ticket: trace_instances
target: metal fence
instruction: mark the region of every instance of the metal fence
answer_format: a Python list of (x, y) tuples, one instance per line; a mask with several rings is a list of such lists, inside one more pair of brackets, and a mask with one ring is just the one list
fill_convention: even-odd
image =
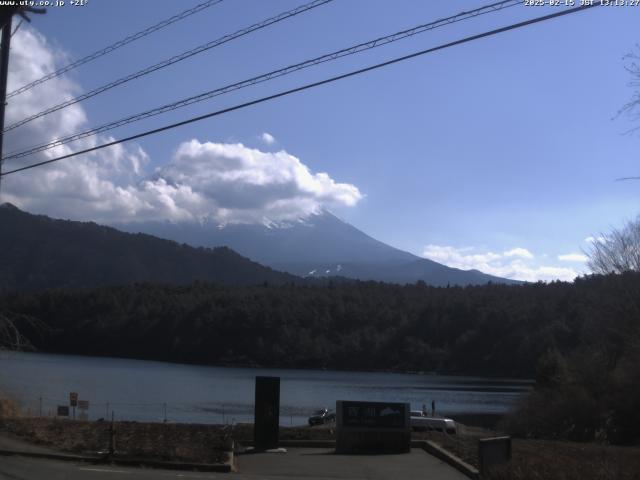
[[(254, 407), (253, 403), (242, 404), (238, 403), (229, 404), (212, 402), (208, 403), (204, 402), (197, 403), (191, 402), (121, 402), (85, 400), (80, 396), (76, 407), (71, 406), (70, 398), (55, 398), (44, 396), (19, 401), (22, 415), (29, 417), (59, 417), (90, 421), (115, 419), (121, 421), (160, 422), (211, 424), (233, 425), (239, 423), (253, 423)], [(293, 426), (307, 424), (308, 418), (312, 412), (294, 407), (282, 406), (280, 410), (280, 425), (285, 426)], [(64, 414), (60, 415), (58, 407), (68, 407), (68, 415)]]

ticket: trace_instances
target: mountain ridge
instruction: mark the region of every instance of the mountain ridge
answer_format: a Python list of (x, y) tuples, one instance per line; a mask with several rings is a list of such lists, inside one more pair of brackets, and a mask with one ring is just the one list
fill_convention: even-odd
[(182, 285), (198, 281), (204, 281), (230, 285), (257, 285), (266, 282), (270, 284), (299, 283), (302, 279), (287, 273), (278, 272), (248, 259), (227, 247), (207, 248), (198, 248), (142, 233), (134, 234), (123, 232), (111, 227), (88, 222), (54, 219), (44, 215), (36, 215), (25, 212), (11, 204), (1, 204), (0, 209), (0, 223), (3, 227), (3, 233), (0, 237), (0, 290), (33, 290), (56, 287), (68, 288), (122, 285), (144, 282), (152, 282)]

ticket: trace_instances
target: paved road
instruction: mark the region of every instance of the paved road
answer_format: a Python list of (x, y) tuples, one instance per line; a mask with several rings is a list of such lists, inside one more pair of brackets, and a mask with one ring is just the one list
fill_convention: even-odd
[(36, 459), (16, 456), (0, 456), (0, 480), (124, 480), (131, 479), (152, 480), (156, 479), (163, 480), (219, 479), (231, 480), (230, 474), (146, 469), (103, 465), (95, 465), (87, 463), (78, 463), (66, 461)]
[(58, 451), (48, 448), (39, 446), (19, 439), (5, 434), (0, 434), (0, 450), (6, 450), (23, 452), (38, 453), (59, 453)]
[(249, 479), (290, 480), (294, 478), (302, 478), (318, 480), (342, 480), (346, 479), (369, 480), (431, 479), (438, 480), (467, 480), (466, 476), (420, 449), (413, 449), (410, 454), (392, 455), (336, 455), (332, 449), (319, 449), (289, 449), (286, 454), (270, 453), (243, 455), (236, 457), (236, 464), (240, 472)]
[(288, 453), (269, 453), (242, 455), (237, 458), (238, 473), (211, 473), (147, 469), (40, 459), (15, 456), (0, 456), (0, 480), (85, 480), (168, 479), (184, 480), (195, 479), (256, 480), (289, 480), (301, 478), (317, 480), (397, 480), (402, 479), (467, 480), (465, 476), (449, 466), (419, 449), (412, 450), (411, 454), (370, 456), (366, 455), (334, 455), (331, 449), (289, 449)]

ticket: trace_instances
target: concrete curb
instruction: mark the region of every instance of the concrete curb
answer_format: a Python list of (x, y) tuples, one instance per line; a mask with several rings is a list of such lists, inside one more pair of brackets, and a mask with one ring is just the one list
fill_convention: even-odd
[(430, 440), (412, 440), (411, 445), (412, 447), (421, 448), (428, 453), (445, 462), (473, 480), (477, 480), (480, 478), (479, 471), (474, 467), (441, 447)]
[(69, 454), (36, 452), (19, 451), (0, 449), (0, 455), (5, 456), (20, 456), (53, 460), (72, 461), (76, 461), (97, 462), (104, 461), (105, 457)]
[(226, 462), (219, 464), (175, 462), (135, 458), (123, 458), (103, 456), (76, 455), (70, 454), (47, 453), (4, 450), (0, 450), (0, 455), (5, 456), (18, 456), (54, 460), (113, 464), (127, 466), (155, 468), (161, 469), (190, 470), (228, 473), (234, 471), (234, 456), (233, 451), (227, 452), (228, 458)]

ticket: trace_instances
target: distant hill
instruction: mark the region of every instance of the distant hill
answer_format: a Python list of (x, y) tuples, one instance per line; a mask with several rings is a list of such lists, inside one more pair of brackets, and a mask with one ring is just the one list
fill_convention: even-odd
[(421, 280), (432, 286), (461, 285), (479, 285), (488, 283), (519, 284), (523, 282), (488, 275), (477, 270), (459, 270), (412, 254), (390, 246), (373, 238), (327, 211), (296, 221), (262, 225), (235, 224), (219, 225), (215, 222), (189, 223), (156, 222), (121, 224), (113, 225), (119, 229), (131, 232), (143, 232), (195, 246), (211, 247), (225, 245), (258, 262), (278, 270), (305, 277), (339, 276), (356, 279), (401, 283), (414, 283)]
[(10, 204), (2, 204), (0, 208), (0, 290), (29, 290), (56, 287), (91, 287), (128, 284), (152, 281), (156, 283), (185, 284), (199, 280), (229, 285), (281, 284), (301, 280), (292, 275), (275, 271), (243, 257), (229, 248), (196, 248), (144, 234), (124, 233), (113, 228), (90, 223), (62, 220), (27, 213)]

